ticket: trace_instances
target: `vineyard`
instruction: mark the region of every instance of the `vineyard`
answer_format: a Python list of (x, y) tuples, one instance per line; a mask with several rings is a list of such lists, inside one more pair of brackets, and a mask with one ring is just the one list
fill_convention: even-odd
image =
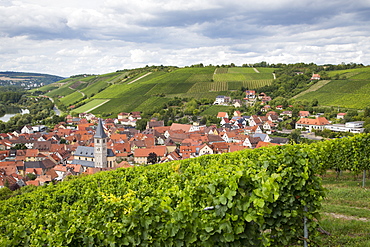
[(250, 89), (256, 89), (267, 85), (271, 85), (273, 81), (272, 79), (267, 79), (269, 80), (258, 80), (244, 81), (243, 83), (243, 87)]
[(313, 92), (309, 92), (303, 95), (296, 97), (300, 100), (304, 99), (307, 100), (317, 99), (321, 105), (336, 106), (351, 108), (362, 109), (369, 105), (370, 99), (370, 80), (356, 80), (348, 79), (346, 80), (332, 80), (328, 83), (317, 90)]
[(83, 95), (80, 92), (76, 91), (75, 91), (60, 99), (61, 102), (66, 105), (72, 105), (78, 102), (82, 99), (83, 99)]
[[(200, 68), (193, 67), (171, 70), (171, 72), (157, 71), (152, 72), (147, 76), (141, 78), (142, 75), (147, 75), (147, 71), (135, 72), (133, 75), (129, 72), (118, 72), (101, 75), (82, 76), (78, 76), (61, 81), (63, 85), (45, 94), (51, 97), (60, 97), (60, 102), (67, 106), (71, 106), (77, 104), (78, 108), (73, 111), (78, 112), (84, 111), (101, 99), (111, 99), (105, 104), (100, 106), (91, 112), (95, 114), (110, 113), (114, 115), (122, 111), (144, 110), (150, 106), (151, 101), (154, 105), (169, 101), (172, 97), (193, 97), (197, 99), (207, 98), (213, 99), (220, 94), (229, 94), (229, 90), (240, 90), (242, 87), (255, 89), (272, 83), (272, 78), (271, 74), (263, 73), (256, 73), (253, 68), (224, 68), (206, 67)], [(148, 100), (150, 97), (160, 97), (167, 98), (158, 100), (156, 99)], [(53, 88), (50, 86), (47, 88), (40, 88), (41, 91)], [(89, 104), (84, 107), (83, 104)]]
[(287, 145), (256, 149), (218, 155), (207, 155), (198, 158), (143, 167), (123, 169), (86, 176), (57, 184), (41, 187), (32, 192), (27, 193), (2, 201), (0, 208), (0, 246), (176, 246), (284, 246), (297, 244), (302, 246), (305, 224), (309, 233), (305, 240), (314, 243), (319, 224), (318, 215), (325, 191), (317, 174), (330, 168), (347, 169), (357, 172), (370, 168), (370, 135), (358, 135), (354, 137), (322, 142), (312, 145)]
[(95, 99), (91, 101), (76, 109), (74, 109), (74, 112), (79, 113), (87, 112), (91, 109), (107, 101), (107, 99)]
[[(232, 67), (228, 68), (210, 66), (206, 67), (174, 68), (168, 70), (161, 70), (155, 69), (149, 72), (145, 69), (111, 73), (103, 75), (77, 76), (37, 89), (45, 92), (47, 96), (60, 98), (60, 102), (67, 106), (75, 105), (79, 106), (96, 99), (110, 99), (109, 102), (93, 110), (92, 114), (99, 114), (108, 113), (114, 115), (122, 111), (133, 111), (138, 109), (142, 110), (149, 106), (147, 100), (152, 97), (163, 97), (167, 100), (153, 100), (154, 104), (168, 101), (174, 97), (203, 99), (201, 98), (213, 99), (218, 95), (231, 95), (231, 91), (237, 91), (243, 89), (258, 90), (259, 88), (274, 84), (273, 73), (276, 68), (255, 68), (261, 73), (257, 73), (252, 67)], [(317, 99), (320, 105), (326, 105), (362, 109), (370, 102), (369, 84), (370, 69), (366, 67), (346, 70), (327, 71), (328, 76), (336, 77), (331, 81), (320, 88), (311, 87), (312, 92), (307, 91), (303, 94), (296, 96), (299, 100), (303, 99), (311, 101)]]

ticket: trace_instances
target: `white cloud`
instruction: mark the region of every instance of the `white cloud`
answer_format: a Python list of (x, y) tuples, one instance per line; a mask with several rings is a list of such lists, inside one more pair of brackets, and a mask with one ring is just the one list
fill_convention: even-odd
[(204, 64), (228, 64), (232, 62), (238, 65), (263, 61), (271, 63), (290, 63), (299, 62), (330, 63), (353, 62), (370, 64), (370, 31), (368, 27), (370, 19), (370, 2), (365, 0), (350, 2), (342, 0), (324, 1), (262, 0), (258, 2), (247, 0), (232, 0), (228, 1), (214, 0), (140, 0), (136, 1), (120, 0), (91, 1), (83, 0), (79, 1), (67, 0), (54, 2), (45, 0), (27, 0), (17, 1), (3, 0), (0, 7), (0, 51), (1, 59), (0, 70), (29, 71), (50, 73), (65, 76), (84, 73), (105, 73), (119, 69), (140, 67), (147, 64), (184, 66), (202, 62)]

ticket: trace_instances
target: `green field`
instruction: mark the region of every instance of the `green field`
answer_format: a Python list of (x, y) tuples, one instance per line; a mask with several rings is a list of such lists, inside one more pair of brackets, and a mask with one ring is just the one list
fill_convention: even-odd
[(275, 68), (271, 68), (257, 67), (259, 68), (255, 68), (261, 73), (275, 73), (273, 72), (277, 70)]
[(347, 79), (356, 79), (353, 77), (357, 75), (361, 76), (357, 78), (359, 78), (364, 77), (361, 79), (369, 79), (370, 77), (370, 69), (369, 67), (365, 67), (363, 68), (357, 68), (353, 69), (341, 70), (329, 71), (327, 72), (329, 76), (334, 77), (335, 75), (346, 76)]
[(98, 106), (98, 105), (103, 103), (107, 101), (107, 99), (95, 99), (91, 101), (78, 108), (74, 109), (73, 112), (80, 113), (87, 112), (94, 107)]
[[(219, 85), (221, 83), (212, 83), (212, 76), (215, 68), (186, 68), (176, 70), (170, 73), (155, 72), (129, 85), (124, 84), (112, 85), (106, 89), (94, 96), (94, 98), (109, 98), (113, 100), (93, 111), (95, 113), (100, 113), (108, 110), (108, 112), (115, 112), (139, 110), (144, 110), (149, 107), (164, 103), (168, 101), (173, 97), (189, 97), (187, 93), (190, 92), (199, 93), (200, 91), (193, 91), (189, 90), (197, 83), (203, 83), (210, 84), (210, 90), (214, 90), (225, 89), (225, 86)], [(160, 98), (157, 96), (163, 96)]]
[[(252, 67), (244, 67), (218, 68), (210, 66), (201, 68), (197, 67), (176, 68), (165, 71), (158, 69), (151, 70), (147, 69), (138, 69), (134, 71), (116, 72), (102, 75), (82, 76), (67, 79), (38, 89), (51, 97), (60, 97), (60, 101), (67, 106), (100, 99), (110, 99), (109, 102), (93, 110), (94, 115), (106, 112), (116, 114), (122, 111), (144, 110), (157, 105), (161, 105), (174, 97), (203, 99), (201, 98), (213, 99), (218, 95), (229, 95), (231, 91), (241, 90), (243, 88), (254, 90), (274, 83), (273, 76), (274, 68), (255, 68), (261, 73), (257, 73)], [(314, 86), (295, 98), (299, 99), (311, 100), (318, 99), (320, 105), (336, 106), (362, 109), (370, 103), (370, 67), (354, 69), (333, 71), (327, 71), (328, 75), (335, 78), (330, 82), (320, 88)], [(78, 90), (85, 94), (85, 97), (77, 91)], [(86, 110), (89, 106), (81, 109)]]
[(203, 112), (202, 111), (201, 116), (217, 116), (218, 112), (228, 112), (233, 109), (235, 108), (232, 106), (213, 105), (211, 106)]
[[(83, 76), (71, 78), (62, 81), (64, 85), (46, 94), (51, 97), (62, 96), (60, 101), (67, 106), (73, 105), (77, 103), (89, 102), (85, 105), (73, 110), (77, 112), (83, 112), (88, 110), (103, 99), (110, 99), (110, 101), (92, 111), (94, 114), (109, 113), (115, 114), (123, 111), (144, 110), (157, 105), (161, 105), (174, 97), (186, 98), (193, 97), (197, 99), (207, 98), (212, 99), (221, 94), (228, 95), (230, 90), (234, 91), (239, 90), (243, 87), (253, 89), (272, 84), (272, 77), (271, 73), (256, 73), (253, 68), (242, 68), (238, 67), (230, 68), (224, 68), (206, 67), (200, 68), (194, 67), (171, 70), (171, 72), (157, 71), (151, 71), (150, 75), (147, 70), (135, 72), (134, 76), (129, 77), (131, 72), (117, 72), (101, 75)], [(82, 92), (86, 95), (85, 100), (81, 102), (83, 98)], [(148, 75), (140, 79), (140, 76), (148, 74)], [(50, 87), (44, 89), (45, 91), (50, 89)]]
[(255, 68), (247, 67), (232, 67), (234, 68), (229, 68), (226, 70), (219, 71), (224, 68), (218, 68), (213, 76), (213, 80), (215, 81), (232, 82), (239, 81), (244, 82), (252, 80), (269, 80), (273, 79), (272, 71), (273, 73), (274, 69), (272, 68), (257, 68), (260, 73), (258, 73), (253, 69)]
[(297, 97), (298, 100), (310, 100), (317, 99), (320, 105), (327, 106), (338, 106), (342, 107), (351, 108), (362, 109), (369, 106), (370, 98), (370, 79), (366, 80), (348, 80), (332, 80), (327, 84), (315, 91), (309, 92), (301, 96)]
[(249, 67), (232, 67), (234, 68), (229, 68), (228, 73), (242, 73), (240, 74), (247, 73), (256, 73), (253, 68)]
[(66, 105), (72, 105), (78, 102), (83, 99), (83, 95), (80, 92), (76, 91), (60, 99), (61, 102)]

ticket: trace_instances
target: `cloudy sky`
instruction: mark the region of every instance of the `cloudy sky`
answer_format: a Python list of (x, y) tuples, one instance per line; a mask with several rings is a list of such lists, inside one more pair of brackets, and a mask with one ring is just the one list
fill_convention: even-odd
[(263, 61), (270, 63), (293, 63), (300, 62), (322, 64), (328, 63), (335, 64), (352, 62), (370, 65), (370, 0), (261, 0), (257, 1), (245, 0), (85, 0), (65, 0), (61, 1), (39, 0), (0, 0), (0, 71), (22, 71), (46, 73), (63, 76), (68, 76), (85, 73), (101, 74), (115, 71), (121, 69), (142, 67), (146, 65), (165, 65), (186, 66), (199, 63), (217, 65), (234, 63), (239, 66), (245, 63), (253, 63)]

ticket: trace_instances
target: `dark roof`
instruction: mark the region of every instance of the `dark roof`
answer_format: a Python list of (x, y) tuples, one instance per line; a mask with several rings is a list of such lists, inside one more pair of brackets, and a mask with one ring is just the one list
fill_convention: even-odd
[(98, 125), (96, 131), (96, 132), (94, 136), (94, 138), (106, 138), (107, 136), (105, 132), (104, 133), (103, 125), (101, 119), (99, 119)]
[(52, 143), (51, 141), (35, 141), (34, 144), (33, 148), (36, 149), (40, 150), (41, 151), (49, 151)]
[[(78, 146), (74, 154), (75, 156), (79, 156), (92, 158), (96, 157), (94, 155), (94, 147)], [(111, 157), (115, 156), (114, 151), (113, 153), (112, 149), (107, 149), (107, 157)]]
[(34, 161), (24, 162), (24, 167), (27, 168), (36, 168), (49, 169), (54, 167), (55, 165), (51, 160), (45, 159), (47, 160), (39, 161)]
[(91, 157), (91, 158), (94, 157), (94, 147), (78, 146), (74, 154), (76, 156)]
[(87, 161), (83, 160), (73, 159), (71, 163), (72, 164), (80, 165), (90, 167), (95, 167), (95, 163), (92, 161)]

